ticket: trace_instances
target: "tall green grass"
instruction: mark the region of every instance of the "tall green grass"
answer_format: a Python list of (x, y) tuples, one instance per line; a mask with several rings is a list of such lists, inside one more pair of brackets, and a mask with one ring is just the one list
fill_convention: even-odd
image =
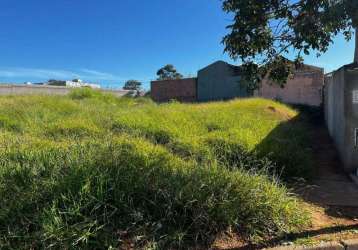
[(300, 118), (300, 113), (281, 104), (261, 99), (252, 99), (204, 104), (184, 104), (174, 103), (158, 105), (145, 98), (118, 98), (90, 90), (77, 90), (66, 97), (46, 96), (13, 96), (0, 98), (0, 245), (2, 249), (106, 249), (124, 247), (131, 244), (138, 248), (185, 248), (197, 244), (210, 244), (222, 231), (231, 230), (247, 240), (258, 240), (296, 230), (307, 223), (308, 218), (295, 199), (278, 179), (277, 173), (286, 179), (307, 175), (310, 167), (310, 156), (304, 122)]

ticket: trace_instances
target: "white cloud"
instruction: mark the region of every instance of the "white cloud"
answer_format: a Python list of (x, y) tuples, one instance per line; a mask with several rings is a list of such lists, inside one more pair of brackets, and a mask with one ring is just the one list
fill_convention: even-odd
[(115, 80), (119, 81), (121, 80), (125, 80), (125, 78), (111, 74), (111, 73), (96, 71), (98, 70), (84, 69), (79, 70), (84, 74), (88, 76), (88, 77), (92, 77), (93, 79), (104, 80)]
[(0, 68), (0, 78), (25, 78), (31, 81), (33, 79), (43, 80), (54, 79), (68, 79), (79, 78), (84, 79), (90, 81), (97, 81), (101, 80), (106, 81), (122, 81), (126, 79), (122, 77), (114, 75), (110, 73), (102, 72), (95, 70), (86, 69), (82, 69), (77, 71), (73, 71), (53, 69), (26, 68)]
[(15, 78), (19, 77), (24, 78), (22, 77), (37, 78), (59, 78), (74, 77), (78, 77), (79, 75), (73, 72), (61, 70), (36, 69), (28, 68), (0, 68), (0, 77)]

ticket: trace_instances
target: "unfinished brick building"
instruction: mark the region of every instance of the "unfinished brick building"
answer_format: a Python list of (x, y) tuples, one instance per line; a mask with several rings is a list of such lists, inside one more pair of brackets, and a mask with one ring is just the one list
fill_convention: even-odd
[(168, 80), (152, 81), (151, 84), (151, 96), (154, 101), (159, 102), (167, 102), (172, 100), (176, 100), (182, 102), (195, 102), (197, 99), (197, 78), (187, 78), (183, 79)]

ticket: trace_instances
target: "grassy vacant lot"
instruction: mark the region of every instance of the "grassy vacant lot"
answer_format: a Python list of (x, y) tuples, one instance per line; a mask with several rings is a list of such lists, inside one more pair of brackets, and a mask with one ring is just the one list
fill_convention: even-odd
[(307, 148), (308, 140), (303, 120), (298, 112), (276, 102), (258, 99), (239, 100), (204, 104), (186, 104), (172, 103), (158, 106), (147, 99), (120, 99), (89, 90), (78, 90), (65, 97), (32, 96), (0, 97), (0, 249), (108, 249), (128, 246), (153, 249), (184, 248), (200, 243), (209, 244), (221, 233), (228, 230), (247, 240), (259, 241), (269, 237), (297, 230), (308, 223), (308, 218), (297, 201), (280, 182), (277, 176), (288, 181), (291, 177), (308, 176), (311, 162), (311, 151)]

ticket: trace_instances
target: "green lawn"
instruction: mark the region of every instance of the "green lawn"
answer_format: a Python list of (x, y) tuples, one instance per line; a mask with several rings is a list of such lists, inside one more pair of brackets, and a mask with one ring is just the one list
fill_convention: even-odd
[(309, 177), (312, 158), (303, 114), (284, 105), (271, 101), (259, 99), (238, 100), (203, 104), (184, 104), (174, 103), (158, 105), (145, 98), (134, 99), (124, 98), (119, 99), (90, 90), (77, 90), (68, 96), (30, 96), (0, 97), (0, 241), (1, 249), (40, 249), (44, 248), (61, 249), (108, 249), (133, 244), (138, 248), (162, 249), (183, 248), (197, 244), (209, 244), (218, 234), (230, 229), (246, 239), (258, 241), (269, 237), (297, 230), (308, 223), (307, 215), (278, 178), (287, 181), (294, 177)]

